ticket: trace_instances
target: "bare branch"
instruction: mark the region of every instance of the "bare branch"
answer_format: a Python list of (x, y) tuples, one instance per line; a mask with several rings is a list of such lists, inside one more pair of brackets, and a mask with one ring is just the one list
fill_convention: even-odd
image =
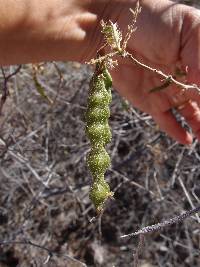
[(166, 220), (163, 222), (153, 225), (142, 228), (142, 229), (130, 234), (124, 235), (120, 237), (123, 238), (124, 238), (136, 236), (142, 234), (148, 234), (154, 232), (159, 231), (165, 228), (174, 224), (180, 223), (181, 222), (187, 218), (199, 212), (200, 212), (200, 206), (196, 208), (186, 212), (180, 215), (174, 217), (170, 219)]
[(46, 247), (35, 243), (30, 240), (24, 239), (26, 240), (10, 240), (4, 241), (0, 240), (0, 246), (7, 245), (27, 245), (32, 246), (38, 249), (46, 251), (48, 255), (47, 259), (46, 259), (44, 264), (48, 263), (52, 257), (57, 256), (57, 257), (61, 257), (68, 260), (81, 264), (81, 266), (86, 267), (86, 264), (68, 255), (61, 253), (59, 253), (52, 251)]
[(0, 116), (2, 113), (3, 105), (4, 105), (9, 94), (8, 85), (8, 83), (9, 79), (16, 75), (20, 70), (21, 69), (21, 65), (19, 65), (14, 72), (10, 73), (7, 77), (4, 70), (2, 66), (1, 69), (1, 70), (4, 80), (2, 91), (2, 94), (0, 102)]
[(125, 57), (129, 58), (132, 62), (138, 66), (143, 68), (144, 69), (152, 72), (156, 74), (162, 78), (163, 80), (164, 78), (165, 83), (159, 87), (154, 88), (148, 92), (152, 93), (156, 91), (159, 91), (166, 88), (169, 85), (173, 83), (174, 84), (184, 90), (197, 90), (200, 95), (200, 88), (195, 84), (185, 84), (175, 79), (172, 75), (168, 75), (161, 71), (162, 70), (158, 70), (155, 68), (153, 68), (141, 62), (135, 58), (134, 58), (132, 54), (128, 52), (126, 52), (125, 54), (124, 52), (124, 57)]

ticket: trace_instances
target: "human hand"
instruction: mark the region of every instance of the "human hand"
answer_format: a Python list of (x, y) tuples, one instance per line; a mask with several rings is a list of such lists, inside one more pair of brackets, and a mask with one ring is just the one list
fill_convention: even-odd
[[(162, 71), (169, 75), (174, 73), (177, 66), (188, 69), (187, 76), (187, 82), (192, 83), (200, 84), (200, 11), (183, 5), (177, 4), (167, 0), (157, 1), (142, 1), (142, 11), (138, 18), (137, 25), (137, 30), (133, 35), (128, 45), (128, 50), (136, 58), (147, 65)], [(179, 103), (175, 101), (181, 94), (181, 88), (172, 85), (159, 92), (149, 93), (150, 89), (162, 84), (161, 79), (156, 74), (143, 69), (134, 64), (129, 60), (121, 59), (118, 67), (114, 69), (113, 74), (114, 84), (117, 90), (125, 97), (136, 107), (145, 112), (151, 115), (160, 128), (170, 136), (182, 144), (191, 144), (193, 139), (192, 135), (177, 122), (171, 111), (172, 107), (182, 106), (176, 109), (185, 119), (195, 135), (200, 141), (200, 94), (194, 90), (189, 90), (184, 92), (184, 101)], [(118, 23), (123, 32), (132, 19), (128, 16), (123, 7), (119, 18)], [(186, 102), (183, 106), (183, 102)]]
[[(100, 34), (100, 19), (117, 21), (122, 31), (125, 32), (131, 20), (130, 8), (134, 9), (136, 0), (92, 0), (48, 1), (42, 2), (38, 0), (30, 1), (25, 0), (18, 2), (0, 0), (0, 24), (4, 26), (0, 34), (0, 65), (6, 65), (53, 60), (72, 60), (84, 62), (94, 57), (103, 40), (102, 34)], [(177, 65), (188, 68), (187, 82), (200, 84), (200, 12), (195, 9), (166, 0), (141, 0), (142, 11), (138, 18), (137, 29), (128, 44), (128, 50), (145, 64), (161, 70), (168, 74), (173, 74)], [(123, 59), (113, 72), (114, 84), (117, 90), (131, 102), (134, 106), (151, 115), (158, 124), (162, 130), (181, 143), (189, 145), (192, 141), (192, 136), (178, 124), (170, 110), (181, 103), (173, 103), (174, 96), (178, 95), (181, 89), (174, 86), (169, 87), (162, 91), (150, 94), (149, 90), (161, 84), (160, 78), (156, 74), (144, 70)], [(198, 92), (188, 90), (184, 95), (185, 100), (193, 100), (186, 103), (183, 108), (178, 110), (188, 123), (199, 140), (200, 138), (200, 97)]]

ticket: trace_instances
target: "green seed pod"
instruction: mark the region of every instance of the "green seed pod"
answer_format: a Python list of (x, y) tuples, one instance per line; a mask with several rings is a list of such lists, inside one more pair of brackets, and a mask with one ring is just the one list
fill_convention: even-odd
[(106, 169), (110, 166), (110, 158), (108, 154), (103, 146), (101, 147), (102, 146), (98, 147), (98, 146), (96, 147), (91, 149), (91, 150), (87, 158), (87, 163), (91, 172), (93, 176), (100, 176), (105, 173)]
[(87, 121), (87, 125), (88, 124), (101, 121), (105, 124), (110, 116), (110, 112), (109, 107), (105, 106), (104, 108), (98, 107), (88, 108), (88, 109), (85, 115)]
[(110, 165), (110, 158), (108, 154), (105, 149), (106, 144), (110, 142), (112, 136), (108, 122), (108, 119), (110, 115), (109, 105), (112, 99), (111, 91), (112, 81), (111, 76), (106, 67), (103, 63), (97, 64), (95, 72), (91, 80), (90, 85), (88, 100), (87, 110), (85, 114), (86, 128), (86, 133), (90, 141), (91, 145), (91, 149), (87, 157), (87, 164), (93, 177), (93, 181), (90, 192), (90, 197), (98, 213), (101, 211), (106, 200), (113, 195), (108, 184), (104, 179), (104, 175), (107, 169)]
[(110, 188), (108, 184), (104, 179), (104, 177), (102, 177), (102, 178), (94, 182), (91, 188), (90, 193), (90, 198), (92, 201), (98, 213), (102, 212), (103, 206), (107, 198), (113, 196), (113, 194), (110, 190)]
[(106, 123), (102, 121), (97, 123), (96, 122), (90, 123), (90, 124), (86, 126), (86, 131), (87, 135), (90, 140), (90, 142), (94, 145), (98, 144), (97, 143), (105, 145), (105, 144), (109, 143), (111, 139), (111, 135), (110, 128), (107, 122)]
[(112, 95), (108, 92), (105, 91), (101, 92), (94, 92), (89, 94), (88, 103), (88, 107), (104, 107), (110, 104), (111, 100), (111, 96), (109, 95)]

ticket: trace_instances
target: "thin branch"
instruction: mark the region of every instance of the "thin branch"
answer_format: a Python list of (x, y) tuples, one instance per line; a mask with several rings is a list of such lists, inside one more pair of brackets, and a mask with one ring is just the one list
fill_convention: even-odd
[(154, 89), (150, 90), (150, 93), (161, 90), (165, 88), (172, 83), (181, 88), (184, 90), (189, 90), (193, 89), (197, 90), (200, 95), (200, 88), (195, 84), (189, 84), (191, 85), (185, 84), (175, 79), (172, 75), (168, 75), (161, 71), (162, 70), (158, 70), (155, 68), (153, 68), (143, 63), (135, 58), (134, 57), (131, 53), (127, 52), (124, 52), (123, 57), (126, 57), (130, 59), (133, 63), (142, 68), (149, 71), (154, 73), (161, 77), (165, 82), (166, 84), (159, 87), (153, 88)]
[[(111, 168), (110, 171), (111, 172), (115, 174), (116, 174), (117, 177), (121, 177), (124, 181), (130, 183), (132, 185), (137, 187), (138, 188), (148, 192), (149, 193), (153, 196), (155, 196), (154, 192), (153, 192), (150, 190), (148, 190), (143, 186), (134, 181), (127, 178), (126, 176), (119, 172)], [(118, 187), (117, 188), (118, 190)]]
[(134, 256), (134, 260), (133, 267), (138, 267), (139, 261), (139, 255), (141, 252), (144, 246), (145, 236), (142, 234), (139, 235), (139, 240), (138, 245), (136, 251), (133, 256)]
[(129, 25), (128, 26), (127, 32), (124, 38), (122, 46), (122, 50), (125, 51), (129, 40), (131, 37), (134, 31), (135, 32), (137, 30), (137, 26), (136, 28), (135, 25), (137, 21), (138, 16), (141, 12), (142, 7), (141, 9), (140, 3), (138, 0), (136, 4), (135, 10), (134, 10), (130, 8), (130, 12), (131, 12), (133, 16), (131, 24)]
[[(187, 199), (192, 209), (196, 208), (195, 207), (189, 193), (186, 188), (186, 187), (183, 182), (180, 175), (177, 177), (180, 184), (183, 190), (183, 192), (184, 192)], [(200, 219), (198, 214), (196, 214), (196, 216), (198, 223), (200, 223)]]
[(142, 234), (148, 234), (154, 232), (159, 231), (165, 228), (174, 224), (180, 223), (181, 222), (192, 215), (197, 213), (200, 212), (200, 206), (196, 208), (189, 211), (184, 212), (183, 214), (179, 215), (160, 223), (145, 227), (133, 233), (121, 236), (121, 238), (124, 238), (136, 236)]
[(80, 266), (87, 267), (84, 263), (68, 255), (62, 253), (58, 253), (51, 250), (46, 247), (35, 243), (30, 240), (22, 240), (16, 241), (18, 240), (13, 240), (1, 241), (0, 239), (0, 246), (7, 245), (29, 245), (34, 247), (38, 249), (46, 251), (48, 254), (48, 256), (46, 260), (45, 259), (45, 264), (49, 262), (49, 261), (53, 256), (60, 257), (64, 258), (65, 259), (73, 261), (80, 264), (82, 265)]
[(4, 105), (9, 94), (8, 85), (8, 83), (9, 79), (16, 75), (20, 70), (21, 69), (21, 65), (19, 65), (14, 72), (10, 73), (7, 77), (4, 70), (2, 66), (1, 69), (1, 70), (4, 80), (2, 91), (2, 95), (0, 101), (0, 116), (2, 113), (3, 105)]

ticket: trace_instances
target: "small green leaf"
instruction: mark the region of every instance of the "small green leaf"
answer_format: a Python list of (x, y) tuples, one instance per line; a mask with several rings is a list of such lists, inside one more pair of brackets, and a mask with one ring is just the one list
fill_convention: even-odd
[(50, 105), (53, 104), (53, 101), (49, 98), (45, 92), (45, 89), (44, 88), (40, 83), (37, 78), (36, 74), (34, 74), (33, 77), (34, 83), (37, 90), (41, 97), (43, 97)]
[(153, 88), (148, 92), (151, 93), (158, 92), (164, 89), (165, 89), (171, 85), (172, 81), (169, 79), (168, 79), (164, 82), (166, 83), (164, 83), (159, 86)]

